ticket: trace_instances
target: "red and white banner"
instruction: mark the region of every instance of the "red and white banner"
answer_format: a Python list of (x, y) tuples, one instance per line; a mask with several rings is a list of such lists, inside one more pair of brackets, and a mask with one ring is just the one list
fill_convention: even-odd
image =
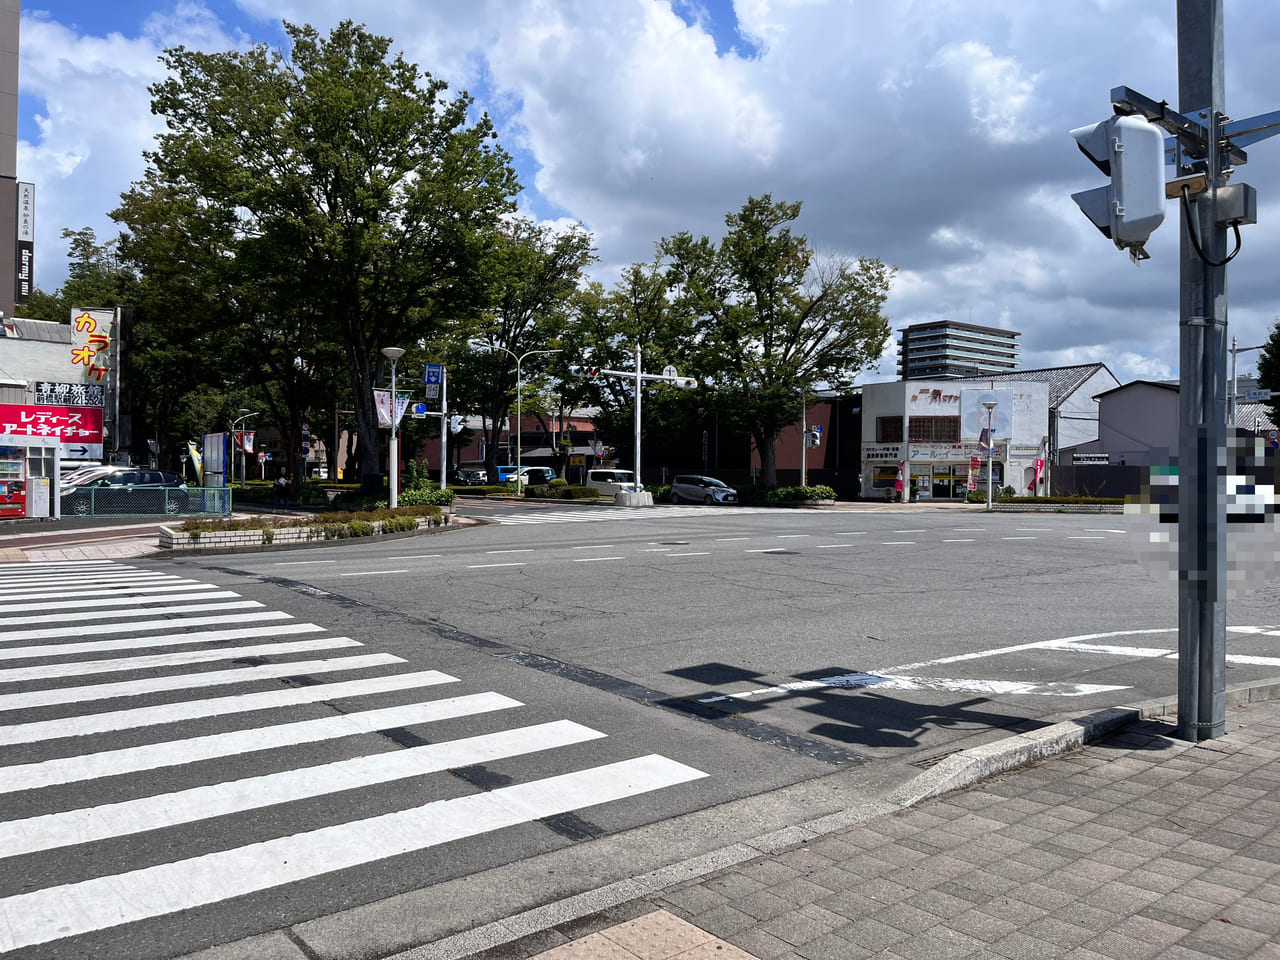
[(103, 433), (103, 409), (96, 407), (0, 404), (0, 443), (16, 446), (60, 447), (63, 456), (78, 459), (97, 459), (102, 457)]

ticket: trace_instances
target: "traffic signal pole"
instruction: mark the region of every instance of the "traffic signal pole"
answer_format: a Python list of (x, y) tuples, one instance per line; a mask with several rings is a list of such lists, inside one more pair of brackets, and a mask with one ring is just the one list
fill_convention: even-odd
[[(1083, 211), (1107, 237), (1137, 260), (1148, 258), (1143, 245), (1161, 220), (1159, 190), (1178, 204), (1180, 227), (1180, 367), (1178, 487), (1178, 736), (1192, 742), (1225, 735), (1225, 632), (1228, 562), (1226, 498), (1228, 475), (1237, 470), (1227, 436), (1227, 264), (1240, 250), (1239, 226), (1257, 222), (1256, 193), (1247, 183), (1227, 183), (1236, 168), (1248, 162), (1245, 147), (1280, 133), (1280, 111), (1237, 120), (1228, 119), (1225, 106), (1223, 0), (1177, 0), (1179, 111), (1123, 86), (1111, 89), (1111, 101), (1117, 118), (1070, 131), (1082, 150), (1113, 180), (1110, 186), (1073, 195)], [(1164, 145), (1175, 167), (1175, 179), (1164, 183), (1163, 167), (1132, 163), (1140, 154), (1152, 160), (1149, 135), (1127, 118), (1140, 117), (1171, 135)], [(1235, 238), (1235, 249), (1227, 253), (1229, 227)]]
[[(1205, 172), (1210, 188), (1190, 200), (1191, 216), (1181, 218), (1180, 314), (1180, 427), (1179, 431), (1178, 734), (1183, 740), (1198, 741), (1225, 735), (1225, 636), (1227, 571), (1226, 528), (1226, 484), (1227, 229), (1217, 215), (1217, 195), (1227, 182), (1220, 147), (1222, 121), (1225, 117), (1223, 0), (1178, 0), (1177, 11), (1179, 111), (1200, 120), (1208, 129)], [(1190, 231), (1193, 225), (1198, 231), (1198, 246)]]

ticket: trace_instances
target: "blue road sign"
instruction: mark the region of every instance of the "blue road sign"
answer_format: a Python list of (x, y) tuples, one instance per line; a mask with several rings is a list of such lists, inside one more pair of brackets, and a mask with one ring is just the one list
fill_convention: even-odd
[(441, 364), (426, 364), (424, 372), (424, 383), (429, 384), (439, 384), (443, 382), (445, 375), (445, 367)]

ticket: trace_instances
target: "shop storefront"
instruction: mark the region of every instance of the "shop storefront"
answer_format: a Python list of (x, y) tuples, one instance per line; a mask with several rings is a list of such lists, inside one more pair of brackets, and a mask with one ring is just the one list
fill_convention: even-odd
[(896, 383), (868, 384), (863, 390), (862, 497), (869, 499), (894, 499), (898, 490), (921, 501), (964, 500), (971, 492), (986, 493), (989, 461), (993, 489), (1024, 486), (1023, 476), (1032, 476), (1048, 422), (1048, 390), (1043, 382), (1001, 382), (999, 389), (965, 381), (901, 381)]

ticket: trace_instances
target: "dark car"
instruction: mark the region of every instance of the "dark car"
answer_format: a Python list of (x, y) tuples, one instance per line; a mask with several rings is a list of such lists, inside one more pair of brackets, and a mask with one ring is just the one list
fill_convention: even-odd
[(680, 475), (673, 479), (670, 492), (671, 503), (702, 503), (706, 504), (723, 503), (736, 503), (738, 499), (736, 491), (717, 479), (699, 475)]
[(485, 471), (481, 469), (469, 467), (460, 467), (455, 470), (452, 475), (451, 480), (454, 484), (467, 486), (476, 485), (486, 485), (487, 481), (487, 477)]
[(68, 485), (62, 488), (60, 500), (62, 515), (173, 515), (187, 512), (189, 504), (185, 481), (178, 474), (141, 467), (116, 467), (105, 473), (92, 476), (83, 483)]

